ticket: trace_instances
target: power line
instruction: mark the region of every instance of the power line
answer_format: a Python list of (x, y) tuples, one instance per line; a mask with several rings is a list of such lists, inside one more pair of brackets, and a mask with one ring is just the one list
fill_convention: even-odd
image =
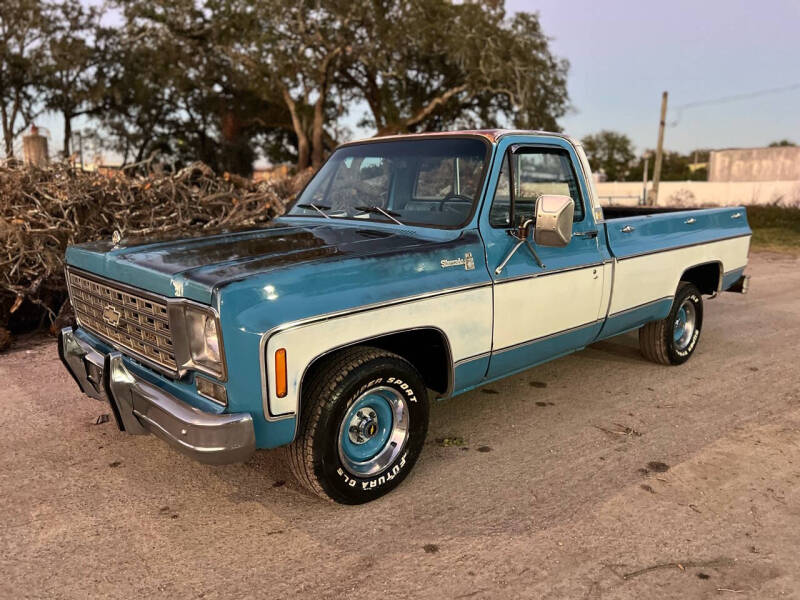
[(676, 114), (675, 120), (670, 123), (671, 127), (677, 126), (684, 110), (699, 107), (722, 104), (769, 95), (789, 92), (796, 90), (800, 90), (800, 83), (795, 83), (790, 85), (774, 88), (765, 89), (756, 91), (700, 101), (691, 102), (674, 107)]

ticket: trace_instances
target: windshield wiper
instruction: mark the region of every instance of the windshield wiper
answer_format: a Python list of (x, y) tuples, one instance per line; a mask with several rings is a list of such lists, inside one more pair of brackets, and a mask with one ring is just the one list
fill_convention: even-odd
[(305, 209), (313, 209), (327, 219), (331, 219), (332, 218), (323, 211), (330, 210), (330, 206), (321, 205), (317, 205), (313, 203), (305, 203), (303, 204), (298, 204), (297, 207)]
[(392, 211), (383, 209), (377, 206), (357, 206), (353, 209), (366, 213), (381, 214), (400, 225), (404, 224), (394, 217), (399, 216), (401, 214)]

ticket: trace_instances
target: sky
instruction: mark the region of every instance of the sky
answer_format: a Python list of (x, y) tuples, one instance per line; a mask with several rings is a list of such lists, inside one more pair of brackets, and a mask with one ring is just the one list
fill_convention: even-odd
[[(560, 121), (564, 131), (578, 138), (606, 128), (627, 134), (633, 140), (638, 154), (656, 145), (662, 91), (669, 93), (665, 149), (685, 152), (704, 147), (758, 147), (786, 138), (800, 144), (800, 0), (671, 0), (665, 3), (648, 0), (535, 0), (507, 0), (506, 10), (538, 11), (543, 30), (551, 39), (552, 52), (570, 61), (568, 84), (573, 110)], [(677, 106), (795, 85), (794, 90), (676, 111)]]
[[(672, 0), (663, 3), (650, 0), (506, 0), (506, 10), (538, 12), (544, 33), (550, 37), (552, 52), (570, 61), (568, 85), (572, 108), (560, 121), (564, 132), (579, 138), (606, 128), (627, 134), (634, 142), (637, 153), (655, 147), (662, 91), (669, 93), (665, 149), (686, 152), (699, 148), (758, 147), (785, 138), (800, 144), (800, 0)], [(58, 117), (50, 114), (39, 122), (50, 130), (52, 150), (60, 150), (62, 126)], [(795, 86), (792, 90), (678, 110), (679, 106), (788, 87)], [(356, 109), (348, 121), (358, 122), (361, 111)], [(359, 138), (372, 132), (355, 130), (354, 135)]]

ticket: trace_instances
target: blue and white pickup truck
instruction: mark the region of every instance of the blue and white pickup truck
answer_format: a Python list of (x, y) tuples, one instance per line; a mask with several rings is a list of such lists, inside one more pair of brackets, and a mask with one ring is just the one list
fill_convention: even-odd
[(263, 229), (173, 241), (128, 242), (118, 238), (68, 248), (66, 257), (69, 291), (78, 326), (61, 330), (59, 348), (62, 360), (84, 393), (110, 403), (119, 428), (132, 434), (154, 433), (191, 458), (215, 464), (245, 461), (258, 448), (290, 447), (287, 455), (299, 481), (311, 491), (342, 503), (365, 503), (395, 488), (407, 475), (422, 451), (428, 423), (429, 398), (450, 397), (636, 328), (644, 357), (665, 365), (681, 365), (696, 350), (703, 323), (703, 297), (747, 289), (746, 265), (751, 234), (743, 207), (689, 210), (600, 208), (581, 144), (563, 135), (540, 132), (485, 130), (378, 138), (339, 146), (284, 215)]

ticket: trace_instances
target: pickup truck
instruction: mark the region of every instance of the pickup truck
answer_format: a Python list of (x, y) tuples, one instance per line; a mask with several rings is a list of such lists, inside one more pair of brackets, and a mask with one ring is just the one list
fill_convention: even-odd
[(745, 292), (750, 231), (743, 207), (688, 210), (600, 207), (585, 153), (578, 142), (560, 134), (528, 131), (483, 130), (381, 137), (339, 146), (284, 214), (265, 228), (171, 241), (110, 239), (68, 248), (66, 274), (77, 325), (61, 330), (58, 352), (84, 394), (110, 403), (118, 428), (131, 434), (154, 433), (188, 456), (213, 465), (245, 461), (255, 450), (288, 446), (287, 457), (301, 485), (336, 502), (355, 504), (372, 500), (395, 488), (409, 473), (424, 447), (430, 399), (451, 397), (636, 328), (643, 357), (664, 365), (680, 365), (696, 351), (703, 324), (704, 299), (726, 291)]

